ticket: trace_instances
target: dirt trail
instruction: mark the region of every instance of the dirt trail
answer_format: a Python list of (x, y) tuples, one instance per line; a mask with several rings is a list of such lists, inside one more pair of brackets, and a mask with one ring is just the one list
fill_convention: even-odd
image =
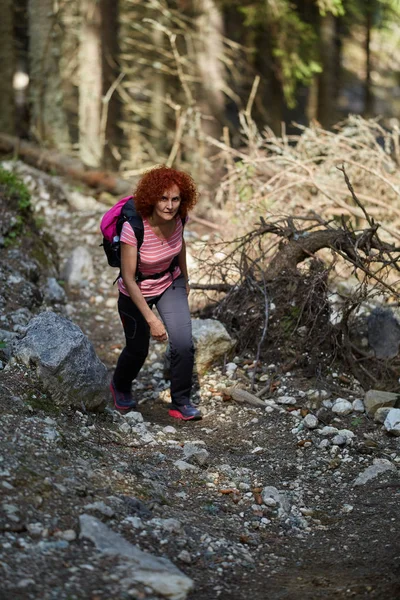
[[(5, 502), (20, 520), (2, 521), (3, 543), (0, 560), (3, 571), (2, 598), (43, 600), (161, 598), (148, 587), (127, 582), (115, 557), (103, 557), (88, 540), (79, 539), (79, 515), (89, 511), (142, 550), (168, 558), (195, 582), (188, 600), (233, 599), (275, 600), (369, 598), (389, 600), (400, 596), (399, 500), (400, 482), (398, 475), (400, 448), (398, 439), (392, 438), (363, 413), (332, 417), (330, 426), (354, 432), (354, 437), (336, 446), (323, 431), (323, 422), (313, 429), (304, 427), (301, 410), (308, 406), (307, 393), (316, 383), (297, 372), (283, 376), (267, 410), (222, 401), (219, 385), (233, 383), (218, 364), (201, 379), (203, 421), (183, 424), (170, 419), (158, 392), (165, 386), (160, 368), (164, 346), (153, 343), (145, 366), (135, 387), (145, 425), (130, 422), (111, 411), (96, 416), (77, 411), (49, 414), (39, 408), (30, 408), (24, 399), (13, 405), (1, 396), (3, 439), (1, 443)], [(69, 294), (67, 312), (88, 336), (111, 373), (124, 340), (115, 305), (114, 270), (106, 267), (98, 232), (99, 211), (72, 212), (48, 201), (47, 216), (57, 228), (61, 259), (67, 259), (77, 240), (92, 251), (95, 275), (89, 286)], [(354, 480), (378, 459), (387, 460), (388, 470), (363, 485), (354, 486)], [(353, 401), (361, 396), (337, 393), (337, 376), (318, 383), (334, 398), (340, 395)], [(240, 356), (235, 360), (244, 378), (248, 370)], [(50, 428), (58, 433), (54, 440), (46, 431)], [(296, 400), (285, 404), (287, 396)]]

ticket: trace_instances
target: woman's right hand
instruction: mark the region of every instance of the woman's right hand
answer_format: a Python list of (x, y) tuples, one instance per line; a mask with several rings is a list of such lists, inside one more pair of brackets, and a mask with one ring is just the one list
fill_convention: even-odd
[(162, 341), (166, 341), (167, 339), (167, 333), (165, 328), (164, 325), (160, 319), (156, 318), (149, 323), (150, 329), (150, 334), (155, 340), (160, 342)]

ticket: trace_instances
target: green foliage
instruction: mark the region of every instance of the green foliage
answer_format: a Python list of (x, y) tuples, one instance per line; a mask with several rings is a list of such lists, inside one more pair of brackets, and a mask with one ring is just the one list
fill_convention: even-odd
[(30, 194), (27, 188), (23, 182), (13, 173), (6, 170), (0, 165), (0, 185), (4, 185), (9, 196), (18, 196), (18, 209), (21, 211), (25, 211), (31, 208)]
[(324, 16), (330, 11), (334, 16), (344, 16), (345, 12), (344, 2), (347, 0), (317, 0), (317, 4), (320, 14)]
[(13, 246), (23, 229), (24, 223), (31, 210), (31, 203), (30, 194), (24, 183), (13, 173), (6, 170), (0, 165), (0, 184), (4, 189), (5, 195), (11, 199), (16, 198), (18, 213), (13, 219), (9, 230), (5, 236), (4, 243), (5, 247)]

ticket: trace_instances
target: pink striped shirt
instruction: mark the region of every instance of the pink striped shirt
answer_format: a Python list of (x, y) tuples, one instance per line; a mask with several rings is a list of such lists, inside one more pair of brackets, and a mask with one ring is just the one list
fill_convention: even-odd
[[(143, 217), (144, 233), (143, 242), (140, 248), (140, 272), (144, 275), (150, 275), (164, 271), (168, 268), (173, 258), (180, 253), (182, 246), (182, 239), (183, 231), (181, 218), (177, 214), (175, 231), (168, 239), (162, 240), (153, 232), (147, 219)], [(179, 276), (181, 272), (179, 267), (176, 267), (172, 273), (167, 273), (158, 279), (147, 279), (137, 283), (144, 297), (148, 297), (157, 296), (161, 294), (170, 286), (171, 282)], [(128, 222), (124, 222), (121, 233), (120, 241), (132, 246), (137, 247), (137, 239), (131, 226)], [(130, 296), (121, 276), (118, 280), (118, 286), (120, 293)]]

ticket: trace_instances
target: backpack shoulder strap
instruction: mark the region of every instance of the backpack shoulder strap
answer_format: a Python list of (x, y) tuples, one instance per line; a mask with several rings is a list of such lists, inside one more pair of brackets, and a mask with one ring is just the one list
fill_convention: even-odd
[(138, 248), (139, 250), (143, 242), (144, 234), (144, 229), (142, 217), (137, 213), (133, 197), (130, 197), (127, 201), (122, 208), (120, 216), (118, 220), (117, 227), (117, 231), (118, 235), (120, 235), (124, 222), (128, 221), (134, 231), (138, 244)]

